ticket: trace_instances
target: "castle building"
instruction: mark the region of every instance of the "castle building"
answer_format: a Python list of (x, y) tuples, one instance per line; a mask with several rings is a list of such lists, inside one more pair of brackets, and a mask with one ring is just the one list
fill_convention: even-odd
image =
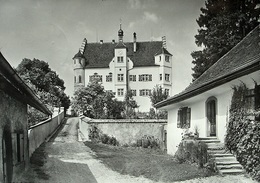
[(157, 85), (161, 85), (171, 96), (172, 82), (172, 54), (167, 51), (165, 39), (161, 41), (156, 41), (138, 42), (136, 33), (133, 33), (133, 42), (124, 42), (123, 39), (124, 33), (120, 26), (118, 33), (118, 42), (113, 41), (106, 43), (102, 40), (98, 43), (87, 43), (86, 38), (84, 39), (80, 50), (73, 58), (74, 62), (74, 91), (78, 88), (87, 86), (88, 83), (95, 79), (98, 79), (100, 83), (104, 86), (105, 90), (113, 92), (118, 100), (124, 100), (124, 98), (126, 91), (131, 90), (134, 98), (139, 106), (139, 111), (144, 112), (148, 112), (151, 107), (151, 104), (149, 96), (152, 90)]

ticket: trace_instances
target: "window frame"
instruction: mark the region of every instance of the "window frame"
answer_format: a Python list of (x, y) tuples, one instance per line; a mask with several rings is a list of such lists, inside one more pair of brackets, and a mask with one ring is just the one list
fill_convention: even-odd
[(191, 108), (187, 107), (183, 107), (179, 109), (177, 113), (177, 128), (180, 128), (185, 129), (190, 128), (191, 118)]
[(117, 74), (117, 81), (120, 82), (124, 82), (124, 74)]

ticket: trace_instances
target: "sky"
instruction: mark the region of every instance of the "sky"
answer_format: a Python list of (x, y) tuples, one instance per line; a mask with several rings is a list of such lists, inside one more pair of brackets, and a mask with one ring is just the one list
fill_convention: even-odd
[(109, 43), (113, 39), (118, 40), (117, 31), (118, 33), (121, 18), (122, 27), (124, 34), (124, 42), (132, 42), (133, 32), (137, 33), (137, 41), (160, 41), (162, 36), (166, 36), (167, 49), (173, 56), (173, 69), (172, 77), (173, 81), (172, 90), (172, 95), (180, 92), (186, 88), (192, 81), (192, 61), (191, 52), (202, 49), (196, 46), (194, 37), (197, 33), (198, 27), (196, 20), (201, 13), (200, 8), (204, 6), (206, 0), (7, 0), (0, 0), (0, 51), (13, 67), (17, 67), (23, 58), (33, 59), (34, 58), (48, 62), (51, 69), (57, 72), (60, 78), (64, 80), (66, 89), (65, 93), (72, 97), (74, 92), (73, 85), (73, 57), (78, 51), (81, 46), (83, 39), (86, 38), (88, 43), (102, 40)]

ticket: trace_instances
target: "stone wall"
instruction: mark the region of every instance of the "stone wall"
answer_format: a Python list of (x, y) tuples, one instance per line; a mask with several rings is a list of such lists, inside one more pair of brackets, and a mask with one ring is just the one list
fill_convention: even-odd
[(88, 137), (88, 129), (90, 125), (94, 125), (98, 127), (102, 132), (102, 133), (106, 134), (110, 136), (113, 136), (119, 141), (120, 145), (137, 143), (136, 142), (137, 140), (142, 138), (145, 135), (150, 136), (154, 136), (155, 139), (159, 139), (162, 145), (165, 140), (164, 136), (165, 130), (165, 126), (167, 122), (166, 120), (148, 119), (121, 119), (117, 120), (109, 119), (92, 119), (83, 117), (79, 119), (79, 133), (82, 134), (83, 138), (85, 138), (85, 140), (89, 140)]
[(30, 128), (28, 132), (29, 140), (29, 156), (31, 156), (34, 151), (54, 132), (61, 123), (64, 117), (64, 112), (63, 107), (62, 110), (60, 112), (54, 111), (54, 116), (51, 118), (30, 127)]
[[(0, 90), (0, 127), (0, 154), (0, 182), (4, 182), (3, 171), (3, 149), (8, 149), (8, 158), (6, 158), (6, 162), (9, 166), (8, 170), (9, 174), (15, 176), (25, 169), (25, 168), (29, 163), (27, 139), (28, 122), (27, 121), (27, 105), (20, 102), (16, 100)], [(16, 155), (16, 150), (15, 152), (16, 145), (14, 142), (14, 136), (17, 133), (23, 134), (23, 143), (20, 145), (23, 146), (24, 158), (25, 159), (18, 163), (15, 161)], [(5, 147), (8, 146), (8, 148), (3, 148), (3, 137), (5, 137), (5, 143), (6, 143)]]

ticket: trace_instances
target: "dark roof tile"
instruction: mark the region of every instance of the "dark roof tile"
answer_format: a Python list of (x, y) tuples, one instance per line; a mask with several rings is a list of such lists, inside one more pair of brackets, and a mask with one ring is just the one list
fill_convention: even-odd
[[(133, 50), (133, 42), (128, 42), (124, 43), (127, 49), (127, 55), (133, 62), (135, 67), (148, 66), (156, 66), (155, 63), (154, 57), (156, 53), (157, 53), (161, 50), (162, 46), (162, 41), (154, 41), (152, 42), (137, 42), (137, 49), (135, 53)], [(116, 44), (110, 43), (102, 43), (104, 44), (96, 43), (87, 43), (85, 50), (84, 55), (89, 63), (86, 67), (87, 68), (105, 68), (109, 67), (109, 63), (110, 63), (114, 56), (114, 49), (116, 46)]]
[(260, 36), (259, 38), (260, 29), (258, 25), (254, 30), (253, 30), (240, 42), (234, 47), (226, 54), (222, 57), (196, 80), (188, 86), (185, 90), (178, 94), (163, 101), (156, 106), (162, 107), (168, 105), (172, 103), (178, 102), (179, 98), (186, 95), (186, 99), (192, 97), (195, 92), (199, 89), (211, 83), (216, 82), (225, 77), (233, 73), (241, 71), (246, 67), (256, 63), (260, 61)]

